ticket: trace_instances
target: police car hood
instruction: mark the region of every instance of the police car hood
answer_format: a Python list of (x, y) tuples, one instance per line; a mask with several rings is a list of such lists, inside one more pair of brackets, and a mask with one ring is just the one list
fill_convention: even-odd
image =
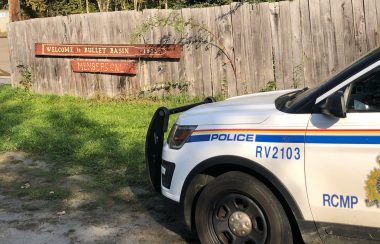
[(294, 90), (284, 90), (280, 91), (258, 93), (234, 97), (228, 99), (224, 101), (201, 105), (193, 108), (181, 114), (177, 121), (177, 124), (184, 125), (196, 125), (219, 124), (258, 124), (264, 122), (273, 112), (277, 111), (274, 103), (276, 98)]

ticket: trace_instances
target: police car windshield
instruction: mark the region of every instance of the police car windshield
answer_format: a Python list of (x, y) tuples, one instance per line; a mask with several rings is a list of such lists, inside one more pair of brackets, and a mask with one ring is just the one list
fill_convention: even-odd
[(368, 53), (357, 60), (344, 69), (332, 75), (327, 81), (320, 84), (310, 89), (304, 90), (304, 89), (289, 93), (284, 95), (277, 98), (275, 102), (276, 108), (283, 112), (296, 113), (306, 113), (311, 112), (317, 98), (340, 83), (377, 61), (380, 60), (380, 48), (375, 49), (375, 50)]

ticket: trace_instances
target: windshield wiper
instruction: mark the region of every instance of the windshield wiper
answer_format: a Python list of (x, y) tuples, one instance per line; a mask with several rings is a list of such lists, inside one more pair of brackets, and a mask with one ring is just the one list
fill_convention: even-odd
[(290, 104), (296, 97), (304, 92), (310, 88), (306, 87), (300, 90), (296, 91), (283, 95), (283, 98), (280, 100), (282, 105), (280, 107), (281, 109), (286, 106), (287, 108)]
[(304, 92), (310, 88), (306, 87), (300, 90), (294, 91), (283, 95), (277, 99), (276, 100), (276, 107), (280, 110), (282, 110), (284, 106), (288, 106), (289, 102), (290, 102), (296, 97)]
[(290, 96), (289, 95), (289, 100), (287, 101), (292, 100), (299, 95), (309, 89), (310, 88), (306, 87), (302, 89), (295, 92), (295, 93)]

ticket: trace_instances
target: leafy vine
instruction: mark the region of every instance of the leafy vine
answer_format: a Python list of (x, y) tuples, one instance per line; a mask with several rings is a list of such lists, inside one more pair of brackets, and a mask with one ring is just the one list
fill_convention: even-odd
[[(204, 25), (200, 24), (191, 18), (189, 20), (185, 20), (180, 14), (172, 12), (167, 17), (163, 16), (159, 13), (150, 18), (148, 18), (132, 33), (130, 41), (132, 43), (138, 43), (142, 39), (146, 43), (144, 36), (148, 32), (155, 28), (163, 28), (168, 26), (172, 28), (175, 33), (181, 34), (180, 38), (174, 41), (171, 36), (166, 36), (161, 38), (161, 44), (172, 42), (182, 45), (196, 45), (196, 49), (205, 44), (205, 48), (216, 47), (218, 51), (216, 56), (223, 55), (227, 58), (228, 62), (232, 69), (236, 79), (236, 68), (231, 54), (232, 50), (228, 50), (221, 39), (215, 34), (208, 29)], [(186, 32), (187, 29), (193, 31), (194, 35)]]

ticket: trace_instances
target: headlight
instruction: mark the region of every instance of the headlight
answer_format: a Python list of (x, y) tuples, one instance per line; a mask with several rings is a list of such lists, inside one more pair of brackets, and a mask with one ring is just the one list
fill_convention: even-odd
[(192, 133), (196, 128), (198, 126), (188, 125), (183, 126), (175, 124), (172, 128), (168, 138), (168, 143), (170, 148), (173, 149), (179, 149), (185, 144)]

